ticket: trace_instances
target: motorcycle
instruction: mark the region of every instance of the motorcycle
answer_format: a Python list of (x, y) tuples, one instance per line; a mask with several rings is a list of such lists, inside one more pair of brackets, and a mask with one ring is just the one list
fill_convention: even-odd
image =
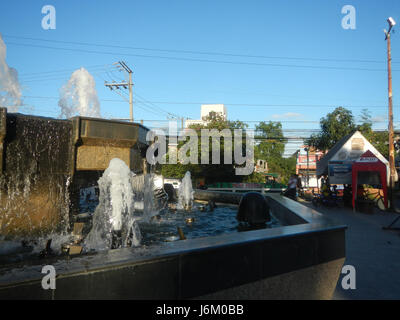
[(324, 196), (323, 194), (319, 194), (313, 193), (314, 197), (313, 195), (312, 203), (315, 207), (319, 207), (319, 206), (323, 205), (327, 207), (339, 207), (339, 201), (340, 203), (338, 196), (335, 194), (331, 194), (328, 196)]

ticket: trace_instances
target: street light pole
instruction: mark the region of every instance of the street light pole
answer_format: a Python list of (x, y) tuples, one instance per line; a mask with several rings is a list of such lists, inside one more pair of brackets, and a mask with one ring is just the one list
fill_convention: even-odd
[(388, 112), (389, 120), (388, 131), (389, 139), (389, 157), (390, 179), (389, 191), (390, 193), (390, 207), (393, 208), (393, 195), (395, 184), (395, 167), (394, 148), (394, 144), (393, 121), (393, 116), (392, 93), (392, 85), (391, 62), (391, 51), (390, 32), (392, 28), (395, 24), (394, 19), (390, 17), (387, 21), (389, 22), (389, 29), (386, 33), (386, 30), (385, 30), (387, 45), (388, 73), (388, 100), (389, 108)]

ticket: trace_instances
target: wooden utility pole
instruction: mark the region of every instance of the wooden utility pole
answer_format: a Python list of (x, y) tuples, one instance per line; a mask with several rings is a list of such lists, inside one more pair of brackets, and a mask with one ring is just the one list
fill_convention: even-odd
[(388, 73), (388, 100), (389, 108), (388, 112), (389, 120), (388, 131), (389, 139), (389, 156), (390, 178), (389, 191), (390, 207), (393, 208), (393, 194), (395, 186), (395, 167), (394, 144), (393, 121), (393, 116), (392, 93), (392, 84), (391, 61), (391, 51), (390, 32), (395, 23), (391, 17), (388, 20), (390, 26), (389, 31), (385, 31), (387, 44)]
[[(124, 71), (128, 73), (129, 77), (129, 82), (125, 81), (124, 81), (117, 83), (114, 82), (110, 83), (105, 82), (105, 86), (111, 88), (109, 89), (113, 90), (113, 88), (120, 89), (121, 86), (125, 89), (129, 88), (129, 96), (130, 116), (130, 122), (134, 122), (133, 109), (133, 93), (132, 70), (128, 67), (124, 61), (119, 61), (118, 63), (114, 63), (114, 65), (116, 65), (120, 71)], [(118, 91), (114, 91), (120, 94), (125, 100), (125, 97), (121, 95)]]

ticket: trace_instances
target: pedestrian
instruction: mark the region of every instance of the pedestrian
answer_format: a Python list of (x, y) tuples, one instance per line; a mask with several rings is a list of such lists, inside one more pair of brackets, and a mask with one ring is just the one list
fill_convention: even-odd
[(295, 175), (297, 176), (297, 187), (299, 194), (300, 194), (304, 193), (301, 191), (303, 191), (302, 180), (301, 178), (303, 177), (299, 175)]
[(296, 176), (295, 174), (291, 176), (288, 183), (288, 187), (284, 193), (284, 196), (288, 197), (294, 200), (296, 200), (297, 183), (298, 183), (297, 174)]

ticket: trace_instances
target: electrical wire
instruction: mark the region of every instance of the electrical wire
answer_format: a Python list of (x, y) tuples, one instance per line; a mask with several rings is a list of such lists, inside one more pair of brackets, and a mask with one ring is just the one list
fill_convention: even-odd
[[(329, 70), (361, 71), (377, 71), (382, 72), (387, 70), (385, 69), (374, 69), (368, 68), (348, 67), (326, 66), (304, 65), (285, 64), (263, 63), (239, 61), (231, 61), (219, 60), (186, 58), (180, 57), (163, 56), (153, 55), (136, 54), (116, 52), (101, 51), (80, 49), (74, 48), (68, 48), (48, 46), (20, 43), (11, 42), (7, 42), (7, 46), (11, 45), (20, 46), (40, 48), (69, 51), (86, 53), (118, 56), (129, 56), (145, 58), (152, 58), (170, 60), (192, 62), (215, 63), (237, 65), (260, 66), (268, 67), (291, 68), (316, 69)], [(392, 69), (392, 72), (400, 71), (398, 70)]]
[[(228, 53), (205, 51), (186, 50), (168, 49), (138, 47), (104, 44), (84, 42), (68, 41), (54, 40), (39, 38), (23, 37), (19, 36), (7, 35), (3, 35), (3, 38), (11, 38), (27, 40), (34, 41), (39, 41), (57, 43), (100, 47), (105, 47), (123, 49), (137, 50), (152, 51), (174, 53), (204, 55), (229, 56), (230, 57), (253, 58), (264, 59), (272, 59), (295, 60), (314, 61), (350, 63), (386, 63), (386, 61), (373, 60), (369, 59), (348, 59), (326, 58), (316, 58), (298, 57), (276, 56), (256, 55), (248, 54)], [(398, 62), (392, 61), (392, 63), (400, 63)]]

